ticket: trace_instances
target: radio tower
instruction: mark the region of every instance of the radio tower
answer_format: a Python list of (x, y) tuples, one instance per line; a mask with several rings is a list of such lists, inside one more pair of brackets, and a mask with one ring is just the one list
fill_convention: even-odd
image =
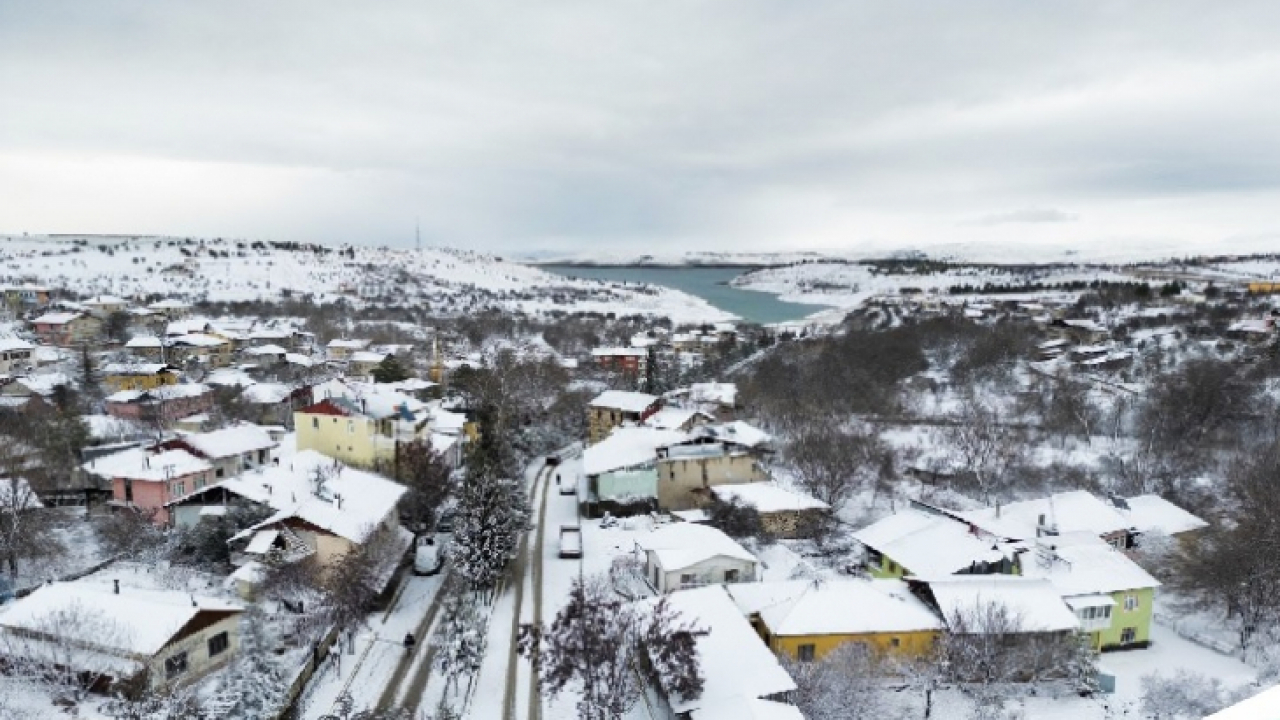
[(421, 249), (420, 226), (419, 218), (415, 218), (415, 238), (416, 248), (419, 253)]

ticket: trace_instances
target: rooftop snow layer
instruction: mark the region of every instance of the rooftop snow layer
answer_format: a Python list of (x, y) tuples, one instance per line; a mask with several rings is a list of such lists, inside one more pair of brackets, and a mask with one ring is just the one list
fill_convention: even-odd
[(723, 556), (751, 562), (758, 562), (757, 558), (722, 531), (705, 525), (690, 523), (677, 523), (657, 529), (636, 539), (636, 544), (644, 550), (653, 552), (662, 568), (667, 572), (689, 567), (711, 558)]

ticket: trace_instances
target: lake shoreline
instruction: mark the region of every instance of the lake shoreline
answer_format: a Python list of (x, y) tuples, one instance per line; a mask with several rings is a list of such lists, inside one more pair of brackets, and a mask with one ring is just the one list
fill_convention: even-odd
[(717, 309), (737, 317), (744, 322), (765, 325), (782, 325), (808, 322), (811, 317), (830, 311), (833, 307), (823, 304), (800, 303), (782, 299), (779, 295), (765, 290), (738, 287), (733, 281), (742, 275), (766, 266), (736, 264), (731, 266), (556, 263), (528, 264), (553, 274), (608, 283), (649, 285), (667, 288), (700, 298)]

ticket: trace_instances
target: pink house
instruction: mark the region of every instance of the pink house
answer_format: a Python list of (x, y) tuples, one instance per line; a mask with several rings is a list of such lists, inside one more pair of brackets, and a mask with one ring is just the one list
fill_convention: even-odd
[(165, 525), (170, 524), (170, 515), (165, 506), (171, 500), (185, 496), (215, 482), (213, 466), (208, 462), (180, 449), (157, 452), (141, 448), (131, 449), (99, 458), (83, 466), (88, 473), (107, 479), (111, 482), (113, 497), (111, 504), (118, 507), (135, 508), (151, 514), (156, 524)]

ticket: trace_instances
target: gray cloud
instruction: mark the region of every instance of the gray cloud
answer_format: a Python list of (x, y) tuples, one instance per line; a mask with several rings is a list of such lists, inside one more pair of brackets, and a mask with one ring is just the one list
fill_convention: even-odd
[[(155, 232), (387, 243), (410, 243), (415, 216), (432, 241), (502, 251), (606, 247), (610, 250), (858, 248), (976, 242), (1064, 243), (1163, 237), (1194, 243), (1274, 232), (1280, 145), (1273, 118), (1280, 112), (1280, 5), (1256, 1), (1208, 6), (1185, 0), (1142, 6), (1062, 6), (1009, 2), (896, 4), (826, 0), (791, 5), (757, 0), (662, 5), (494, 2), (435, 5), (393, 0), (370, 7), (300, 0), (264, 4), (238, 0), (216, 4), (0, 0), (0, 231)], [(977, 208), (1031, 208), (960, 223)]]
[(976, 220), (974, 224), (987, 226), (1017, 223), (1065, 223), (1077, 221), (1078, 216), (1058, 209), (1045, 208), (1043, 209), (1026, 209), (1008, 212), (990, 214), (983, 216)]

